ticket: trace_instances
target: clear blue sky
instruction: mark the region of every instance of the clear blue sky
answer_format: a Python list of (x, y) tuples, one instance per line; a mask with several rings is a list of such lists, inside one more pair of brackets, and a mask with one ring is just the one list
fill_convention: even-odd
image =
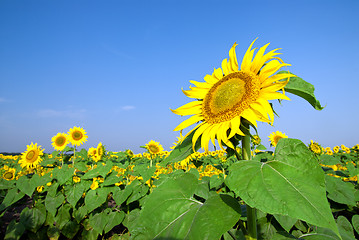
[(359, 95), (359, 46), (359, 0), (331, 1), (183, 1), (167, 0), (135, 1), (63, 0), (59, 1), (37, 0), (0, 0), (0, 152), (24, 152), (28, 144), (35, 142), (44, 147), (46, 152), (52, 152), (51, 138), (59, 132), (66, 132), (73, 126), (83, 127), (88, 132), (88, 140), (82, 147), (87, 149), (101, 142), (111, 151), (121, 151), (131, 148), (135, 153), (144, 152), (138, 147), (152, 140), (159, 141), (168, 151), (179, 133), (172, 130), (186, 118), (171, 113), (170, 108), (178, 108), (191, 100), (180, 91), (189, 87), (189, 80), (203, 81), (204, 76), (220, 66), (234, 42), (239, 44), (236, 49), (239, 63), (250, 43), (258, 37), (254, 47), (260, 47), (270, 41), (269, 50), (280, 47), (281, 57), (286, 62), (293, 65), (287, 69), (314, 85), (316, 96), (326, 108), (321, 111), (314, 110), (307, 102), (288, 93), (292, 101), (274, 102), (274, 108), (281, 118), (276, 118), (273, 126), (260, 123), (258, 129), (264, 145), (268, 146), (268, 135), (274, 131), (281, 131), (308, 144), (311, 139), (318, 142), (325, 147), (343, 144), (349, 147), (359, 143), (358, 111)]

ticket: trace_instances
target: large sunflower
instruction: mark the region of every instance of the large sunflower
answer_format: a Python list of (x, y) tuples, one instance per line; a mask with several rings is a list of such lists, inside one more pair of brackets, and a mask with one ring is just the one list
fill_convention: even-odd
[(64, 133), (59, 133), (53, 137), (52, 138), (52, 146), (53, 146), (55, 150), (59, 151), (63, 151), (64, 149), (67, 145), (69, 141), (68, 140), (68, 135)]
[(77, 127), (76, 126), (72, 128), (71, 127), (68, 133), (68, 138), (69, 142), (73, 145), (78, 146), (82, 145), (83, 143), (87, 141), (88, 135), (87, 137), (86, 132), (83, 128)]
[(152, 140), (146, 144), (145, 147), (149, 152), (151, 154), (157, 154), (164, 150), (162, 146), (159, 142), (156, 142)]
[(290, 100), (287, 96), (277, 91), (283, 89), (293, 75), (288, 73), (273, 75), (282, 67), (291, 65), (283, 62), (278, 56), (277, 49), (264, 54), (269, 43), (259, 49), (255, 56), (252, 47), (254, 40), (249, 47), (243, 58), (240, 69), (237, 60), (235, 50), (236, 42), (229, 51), (229, 60), (225, 59), (222, 62), (222, 68), (214, 69), (213, 73), (204, 77), (205, 82), (189, 81), (196, 86), (189, 89), (191, 90), (183, 91), (188, 97), (198, 99), (188, 103), (172, 111), (176, 114), (181, 115), (194, 115), (180, 124), (173, 130), (178, 131), (188, 127), (193, 124), (200, 122), (191, 132), (196, 130), (192, 139), (193, 147), (201, 135), (201, 147), (208, 151), (208, 146), (210, 139), (215, 146), (215, 138), (223, 150), (222, 142), (233, 149), (235, 146), (228, 140), (236, 134), (245, 135), (240, 129), (241, 119), (245, 119), (255, 126), (257, 126), (257, 121), (272, 123), (274, 117), (273, 110), (268, 101), (276, 99), (283, 99)]
[(43, 154), (44, 149), (41, 149), (41, 146), (37, 146), (37, 143), (33, 144), (32, 142), (30, 145), (27, 145), (27, 149), (23, 154), (22, 152), (21, 158), (19, 161), (20, 164), (22, 168), (26, 167), (31, 169), (36, 168), (36, 167), (41, 161), (42, 160), (41, 157)]

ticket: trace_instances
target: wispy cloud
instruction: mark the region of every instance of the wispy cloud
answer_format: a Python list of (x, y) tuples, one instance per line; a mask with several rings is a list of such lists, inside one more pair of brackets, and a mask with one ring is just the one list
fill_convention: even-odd
[(54, 117), (69, 118), (81, 118), (85, 116), (86, 110), (85, 109), (75, 110), (62, 110), (46, 109), (42, 109), (37, 112), (37, 115), (42, 118), (50, 118)]
[(6, 102), (10, 101), (4, 98), (0, 97), (0, 103)]
[(132, 110), (135, 109), (135, 106), (129, 105), (125, 105), (127, 106), (123, 106), (122, 105), (121, 110), (126, 111)]

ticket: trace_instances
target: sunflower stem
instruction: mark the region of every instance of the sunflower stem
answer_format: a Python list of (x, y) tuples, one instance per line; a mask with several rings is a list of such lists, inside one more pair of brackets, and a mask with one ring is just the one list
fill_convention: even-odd
[[(247, 213), (247, 232), (246, 239), (249, 240), (253, 240), (257, 239), (257, 224), (256, 213), (256, 209), (251, 207), (248, 205), (246, 205)], [(243, 128), (243, 132), (246, 136), (242, 136), (241, 143), (242, 141), (242, 156), (244, 160), (251, 160), (251, 144), (249, 130), (249, 124), (246, 122), (242, 121)]]

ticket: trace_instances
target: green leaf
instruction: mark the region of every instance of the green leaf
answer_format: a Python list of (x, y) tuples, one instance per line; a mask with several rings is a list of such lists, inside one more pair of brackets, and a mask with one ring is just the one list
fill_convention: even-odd
[(26, 207), (21, 213), (20, 216), (20, 221), (27, 230), (32, 230), (30, 231), (35, 232), (45, 223), (46, 219), (46, 210), (44, 206), (42, 204), (41, 206), (30, 209)]
[(233, 198), (227, 195), (220, 195), (216, 194), (209, 197), (203, 204), (192, 197), (197, 187), (198, 181), (196, 177), (190, 173), (174, 174), (155, 189), (144, 201), (138, 218), (130, 226), (131, 236), (135, 239), (218, 239), (226, 232), (231, 229), (238, 220), (240, 215), (240, 208), (238, 202)]
[[(192, 131), (186, 138), (171, 151), (170, 155), (163, 160), (160, 165), (164, 167), (168, 164), (173, 162), (177, 162), (183, 160), (191, 154), (193, 153), (192, 143), (192, 139), (195, 132), (196, 131)], [(195, 150), (197, 151), (200, 147), (201, 143), (200, 138), (197, 141), (195, 145)]]
[(332, 177), (334, 176), (325, 175), (326, 186), (326, 190), (328, 193), (327, 197), (332, 200), (339, 203), (346, 204), (350, 206), (356, 206), (356, 203), (354, 197), (355, 190), (354, 185), (348, 182), (344, 182), (339, 178)]
[(91, 170), (86, 173), (81, 179), (93, 179), (93, 178), (101, 176), (105, 178), (106, 176), (110, 171), (113, 165), (112, 161), (105, 164), (107, 165), (102, 165), (100, 162), (97, 167), (97, 168)]
[(73, 212), (73, 216), (78, 223), (80, 223), (84, 218), (88, 212), (88, 211), (85, 205), (83, 206), (82, 206), (78, 208), (74, 208)]
[(16, 181), (16, 185), (19, 190), (24, 193), (30, 197), (32, 197), (32, 195), (36, 187), (31, 183), (31, 178), (30, 180), (26, 175), (22, 176)]
[(308, 233), (302, 234), (304, 235), (299, 236), (299, 239), (312, 240), (339, 240), (340, 238), (331, 230), (326, 228), (322, 228), (318, 227), (315, 232)]
[(9, 181), (4, 179), (0, 179), (0, 190), (9, 189), (13, 188), (15, 184), (15, 181)]
[(73, 239), (79, 230), (80, 229), (80, 225), (73, 221), (69, 220), (63, 227), (61, 231), (61, 232), (65, 237), (69, 239)]
[(108, 222), (107, 214), (105, 212), (102, 212), (98, 213), (89, 217), (89, 223), (92, 228), (100, 234), (102, 235), (103, 231), (105, 227)]
[(133, 188), (131, 187), (132, 183), (131, 185), (127, 185), (125, 189), (121, 190), (119, 187), (118, 190), (114, 190), (113, 192), (113, 196), (112, 196), (115, 201), (117, 205), (120, 205), (127, 200), (130, 195), (132, 194)]
[(134, 169), (133, 169), (135, 173), (138, 173), (143, 178), (144, 182), (145, 182), (151, 178), (153, 176), (156, 169), (156, 167), (154, 166), (149, 168), (148, 166), (150, 166), (147, 164), (138, 164), (140, 165), (135, 165)]
[(48, 211), (54, 216), (56, 215), (57, 209), (63, 202), (65, 199), (64, 195), (60, 192), (54, 197), (48, 194), (46, 197), (45, 202), (45, 206), (47, 210)]
[(324, 173), (313, 154), (309, 151), (307, 146), (299, 140), (286, 138), (279, 141), (275, 151), (274, 159), (268, 162), (246, 161), (240, 161), (232, 165), (229, 169), (229, 173), (225, 181), (228, 187), (238, 195), (247, 204), (253, 208), (257, 208), (264, 212), (275, 214), (286, 215), (296, 219), (301, 219), (311, 224), (331, 229), (339, 235), (326, 195)]
[(75, 208), (75, 207), (77, 203), (81, 198), (86, 189), (84, 188), (86, 188), (85, 184), (79, 183), (81, 184), (74, 184), (71, 189), (67, 192), (66, 193), (66, 198), (69, 203)]
[(60, 227), (58, 228), (61, 229), (66, 225), (67, 221), (68, 223), (71, 219), (70, 212), (71, 208), (70, 204), (64, 204), (59, 208), (56, 217), (55, 215), (56, 225), (56, 226)]
[(331, 155), (324, 154), (320, 156), (320, 163), (324, 165), (334, 165), (342, 163), (340, 161), (340, 157)]
[(54, 240), (58, 240), (61, 234), (60, 229), (59, 229), (55, 226), (54, 225), (50, 225), (48, 229), (47, 230), (47, 235), (49, 239)]
[(85, 205), (89, 213), (93, 211), (95, 209), (99, 207), (105, 202), (107, 198), (107, 194), (103, 194), (103, 189), (99, 188), (95, 190), (90, 190), (86, 193), (85, 200)]
[(359, 215), (354, 215), (352, 218), (352, 224), (356, 232), (359, 234)]
[(62, 185), (71, 178), (74, 173), (74, 168), (69, 168), (68, 165), (63, 165), (61, 169), (57, 168), (54, 168), (53, 172), (52, 170), (53, 176), (53, 178), (57, 179), (59, 184)]
[(351, 224), (347, 219), (347, 218), (343, 216), (339, 216), (337, 219), (337, 223), (340, 234), (343, 240), (350, 240), (355, 239), (355, 238), (352, 225)]
[[(311, 84), (305, 81), (301, 78), (296, 76), (297, 77), (291, 77), (288, 83), (284, 88), (284, 90), (288, 92), (298, 96), (304, 99), (309, 103), (317, 110), (321, 110), (325, 107), (322, 107), (319, 101), (315, 98), (314, 91), (314, 86)], [(287, 71), (281, 71), (277, 74), (290, 73)]]
[(297, 219), (289, 217), (290, 216), (286, 216), (275, 214), (273, 215), (278, 222), (283, 228), (285, 230), (288, 232), (290, 232), (291, 229), (297, 221)]
[(4, 239), (5, 240), (16, 240), (20, 239), (23, 234), (25, 231), (26, 230), (24, 225), (20, 222), (17, 223), (15, 219), (11, 221), (7, 227), (6, 232)]
[(112, 230), (112, 228), (120, 224), (121, 224), (125, 217), (125, 213), (122, 211), (120, 212), (110, 212), (107, 216), (108, 221), (104, 229), (105, 234)]
[(1, 203), (0, 206), (0, 212), (7, 208), (21, 199), (26, 195), (22, 192), (19, 192), (17, 188), (9, 189), (5, 197)]
[(114, 183), (119, 183), (124, 178), (117, 176), (117, 171), (116, 173), (115, 171), (111, 173), (107, 176), (106, 177), (103, 183), (102, 182), (102, 186), (108, 186), (116, 184)]
[(128, 199), (127, 200), (126, 204), (130, 204), (130, 203), (140, 199), (141, 198), (146, 195), (149, 189), (150, 188), (146, 185), (142, 184), (139, 182), (138, 181), (139, 185), (135, 185), (135, 182), (132, 182), (131, 185), (133, 184), (134, 188), (133, 186), (132, 192)]

